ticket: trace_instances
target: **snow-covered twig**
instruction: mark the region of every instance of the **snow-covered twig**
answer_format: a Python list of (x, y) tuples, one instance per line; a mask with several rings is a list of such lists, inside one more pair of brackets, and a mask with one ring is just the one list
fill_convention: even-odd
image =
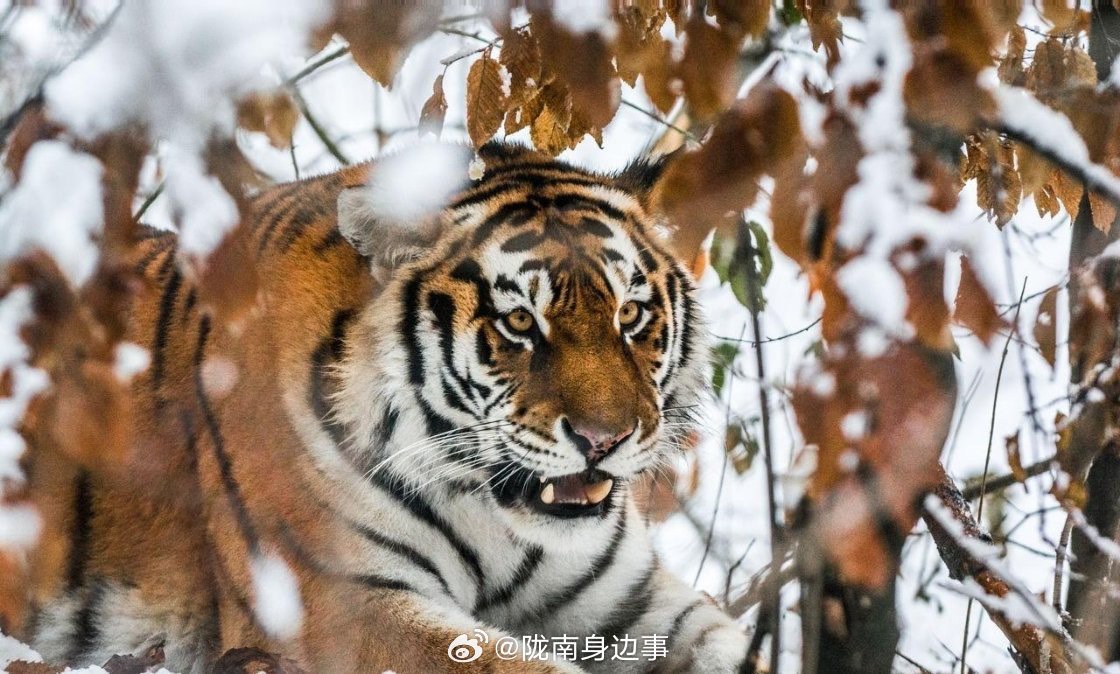
[(1010, 602), (983, 602), (993, 621), (1035, 672), (1071, 673), (1080, 670), (1074, 668), (1074, 658), (1096, 670), (1104, 668), (1099, 655), (1074, 640), (1064, 628), (1058, 616), (1051, 607), (1040, 602), (1032, 593), (1001, 566), (998, 553), (987, 541), (987, 537), (972, 515), (964, 496), (943, 470), (940, 481), (932, 494), (926, 498), (923, 516), (952, 579), (961, 581), (971, 578), (987, 595), (998, 598), (1016, 595), (1015, 612), (1008, 613)]

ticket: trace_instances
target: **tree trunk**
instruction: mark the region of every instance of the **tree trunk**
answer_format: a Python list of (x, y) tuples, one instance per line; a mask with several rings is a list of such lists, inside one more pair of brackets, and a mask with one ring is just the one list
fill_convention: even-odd
[[(1099, 649), (1110, 661), (1120, 658), (1119, 620), (1120, 606), (1108, 593), (1117, 591), (1116, 576), (1109, 559), (1080, 529), (1074, 528), (1071, 539), (1072, 561), (1067, 605), (1072, 621), (1071, 630), (1076, 638)], [(1089, 469), (1086, 481), (1088, 495), (1084, 511), (1087, 521), (1104, 536), (1115, 539), (1120, 521), (1120, 459), (1110, 454), (1100, 454), (1102, 447), (1069, 448), (1073, 454), (1098, 455)], [(1084, 195), (1073, 225), (1069, 262), (1069, 304), (1071, 317), (1077, 297), (1077, 271), (1089, 260), (1097, 255), (1120, 234), (1120, 227), (1114, 222), (1107, 235), (1094, 226), (1088, 196)], [(1120, 33), (1120, 16), (1110, 0), (1094, 0), (1090, 28), (1089, 53), (1095, 63), (1099, 80), (1104, 81), (1110, 77), (1112, 64), (1120, 50), (1113, 42)], [(1076, 385), (1083, 380), (1078, 363), (1071, 361), (1071, 380)]]

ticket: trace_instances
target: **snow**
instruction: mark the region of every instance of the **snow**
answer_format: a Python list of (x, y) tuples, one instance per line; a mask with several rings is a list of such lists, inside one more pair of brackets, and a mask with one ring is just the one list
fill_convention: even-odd
[(260, 625), (270, 636), (279, 639), (289, 639), (297, 635), (302, 625), (303, 615), (303, 606), (299, 591), (298, 580), (282, 557), (271, 554), (258, 554), (251, 560), (254, 600), (254, 612)]
[[(0, 204), (0, 262), (39, 249), (45, 251), (53, 258), (72, 284), (79, 287), (91, 277), (96, 267), (99, 255), (96, 238), (102, 230), (103, 210), (101, 187), (102, 168), (100, 163), (91, 156), (75, 151), (62, 141), (44, 141), (34, 144), (26, 157), (20, 181)], [(65, 198), (60, 198), (60, 186), (65, 186)]]
[(132, 123), (148, 127), (157, 137), (172, 139), (192, 149), (203, 148), (216, 122), (232, 131), (233, 111), (231, 100), (265, 84), (266, 66), (280, 62), (305, 43), (307, 33), (327, 17), (328, 3), (317, 0), (297, 0), (281, 3), (264, 0), (240, 0), (233, 5), (225, 0), (151, 0), (124, 3), (104, 39), (47, 85), (46, 96), (50, 115), (87, 139)]
[(147, 370), (151, 361), (150, 352), (146, 348), (131, 342), (119, 342), (115, 348), (113, 371), (118, 380), (126, 384), (135, 376)]
[(102, 40), (48, 84), (45, 91), (49, 114), (84, 139), (130, 125), (139, 125), (174, 147), (165, 193), (180, 224), (182, 250), (189, 257), (204, 258), (237, 222), (236, 207), (214, 179), (206, 174), (200, 156), (217, 130), (228, 136), (234, 131), (234, 100), (246, 93), (279, 83), (272, 67), (289, 58), (304, 43), (310, 30), (327, 17), (328, 3), (323, 0), (297, 0), (278, 4), (269, 0), (189, 0), (125, 2)]
[(1120, 179), (1106, 167), (1092, 162), (1084, 141), (1076, 131), (1066, 115), (1045, 105), (1024, 89), (1013, 87), (1000, 87), (993, 92), (999, 108), (1000, 118), (1004, 126), (1034, 140), (1039, 147), (1069, 164), (1077, 167), (1115, 198), (1120, 198)]
[(23, 483), (19, 462), (25, 448), (25, 442), (16, 429), (32, 399), (46, 388), (48, 382), (45, 372), (29, 365), (30, 351), (19, 335), (20, 329), (33, 316), (31, 290), (21, 286), (13, 289), (0, 300), (0, 373), (8, 372), (11, 377), (10, 397), (0, 398), (0, 548), (20, 550), (36, 544), (41, 527), (41, 521), (36, 511), (26, 505), (18, 503), (5, 503), (3, 498), (8, 487)]
[(855, 311), (882, 329), (892, 333), (901, 335), (908, 332), (905, 317), (908, 301), (904, 281), (887, 262), (867, 256), (860, 256), (848, 262), (836, 272), (836, 279)]
[(165, 193), (171, 203), (172, 219), (178, 223), (179, 234), (178, 245), (180, 254), (200, 264), (238, 222), (238, 211), (235, 203), (215, 177), (207, 174), (198, 155), (182, 152), (173, 152), (165, 159), (168, 173), (165, 185)]
[(478, 181), (482, 179), (485, 173), (485, 163), (479, 156), (475, 156), (470, 162), (468, 166), (468, 177), (473, 181)]
[(869, 429), (869, 425), (870, 421), (866, 411), (860, 410), (846, 414), (841, 420), (841, 431), (845, 439), (851, 442), (857, 441), (865, 437)]
[(40, 654), (30, 647), (17, 640), (10, 636), (0, 633), (0, 670), (6, 669), (9, 664), (14, 661), (19, 660), (27, 662), (42, 662), (43, 660)]
[(221, 356), (211, 356), (206, 359), (201, 368), (200, 374), (204, 390), (207, 396), (216, 400), (224, 398), (233, 390), (239, 379), (240, 375), (239, 370), (235, 362), (229, 358)]
[(371, 173), (366, 193), (366, 206), (372, 216), (378, 220), (402, 224), (420, 222), (437, 213), (466, 182), (468, 175), (463, 149), (446, 143), (431, 142), (414, 145), (386, 156)]
[(607, 39), (612, 39), (617, 29), (611, 18), (611, 10), (610, 3), (605, 0), (565, 0), (565, 2), (553, 3), (552, 10), (554, 20), (561, 26), (574, 33), (581, 34), (597, 32)]

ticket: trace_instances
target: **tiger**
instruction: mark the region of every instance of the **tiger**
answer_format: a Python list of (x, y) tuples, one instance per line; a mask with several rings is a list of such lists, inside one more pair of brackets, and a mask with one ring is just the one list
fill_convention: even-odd
[[(736, 672), (749, 670), (747, 632), (712, 599), (671, 574), (658, 560), (634, 485), (672, 461), (705, 396), (707, 341), (692, 276), (673, 253), (655, 195), (666, 160), (646, 157), (613, 174), (586, 170), (511, 142), (491, 142), (477, 152), (455, 150), (462, 179), (439, 212), (416, 221), (383, 217), (370, 199), (369, 182), (392, 165), (380, 159), (260, 191), (242, 222), (259, 284), (251, 315), (235, 326), (220, 324), (201, 299), (198, 281), (181, 269), (175, 232), (147, 229), (132, 260), (144, 284), (129, 308), (128, 339), (149, 348), (150, 365), (132, 381), (133, 436), (126, 470), (102, 471), (31, 462), (27, 472), (47, 527), (63, 531), (62, 549), (38, 550), (26, 637), (48, 662), (77, 665), (160, 647), (170, 671), (202, 673), (230, 647), (252, 647), (283, 654), (310, 672), (518, 672)], [(608, 657), (535, 650), (528, 636), (608, 644)], [(653, 636), (664, 652), (633, 657), (634, 641)], [(471, 161), (485, 165), (481, 179), (468, 176)]]

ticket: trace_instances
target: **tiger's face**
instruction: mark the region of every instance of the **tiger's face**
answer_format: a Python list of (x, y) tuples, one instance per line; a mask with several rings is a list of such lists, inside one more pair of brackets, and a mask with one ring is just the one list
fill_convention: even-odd
[[(401, 354), (394, 366), (402, 388), (411, 390), (415, 408), (397, 401), (399, 427), (407, 416), (421, 437), (404, 441), (396, 468), (424, 481), (440, 481), (478, 493), (488, 493), (511, 518), (537, 523), (603, 516), (616, 506), (629, 481), (665, 462), (696, 401), (700, 363), (699, 325), (690, 278), (663, 245), (643, 204), (641, 181), (596, 176), (537, 158), (533, 163), (515, 162), (488, 167), (489, 176), (457, 199), (446, 209), (434, 246), (418, 260), (394, 271), (388, 297), (396, 318), (381, 354)], [(426, 453), (420, 461), (405, 454)]]

